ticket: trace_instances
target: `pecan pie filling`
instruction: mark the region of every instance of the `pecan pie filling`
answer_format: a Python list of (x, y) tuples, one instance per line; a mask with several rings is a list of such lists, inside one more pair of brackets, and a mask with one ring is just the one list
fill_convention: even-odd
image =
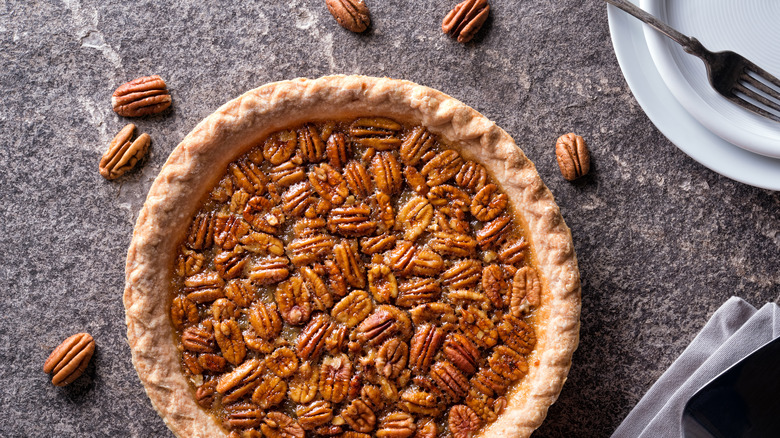
[(496, 419), (508, 402), (505, 397), (528, 371), (528, 359), (535, 346), (534, 311), (540, 304), (541, 284), (520, 225), (513, 217), (508, 199), (481, 164), (462, 157), (459, 152), (421, 126), (406, 126), (381, 116), (346, 121), (309, 123), (274, 133), (231, 164), (194, 217), (178, 255), (173, 282), (171, 316), (185, 374), (190, 378), (198, 403), (236, 437), (313, 435), (358, 437), (473, 436)]

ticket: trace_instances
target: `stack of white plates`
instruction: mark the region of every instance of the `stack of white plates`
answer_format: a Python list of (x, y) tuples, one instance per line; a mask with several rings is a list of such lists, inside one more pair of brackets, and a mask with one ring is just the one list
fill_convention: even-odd
[[(703, 62), (694, 56), (684, 52), (680, 46), (657, 31), (615, 7), (609, 6), (609, 23), (613, 43), (620, 66), (635, 97), (653, 123), (681, 150), (708, 168), (734, 180), (772, 190), (780, 190), (780, 124), (756, 115), (730, 102), (718, 94), (709, 84)], [(780, 76), (780, 0), (631, 0), (636, 4), (686, 35), (694, 36), (711, 51), (732, 50), (743, 55), (774, 75)]]

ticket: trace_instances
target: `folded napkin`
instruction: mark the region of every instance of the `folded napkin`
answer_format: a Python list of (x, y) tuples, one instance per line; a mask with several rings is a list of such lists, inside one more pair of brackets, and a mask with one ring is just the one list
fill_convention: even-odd
[(681, 436), (681, 417), (684, 406), (694, 393), (716, 376), (763, 345), (780, 335), (780, 307), (773, 303), (768, 303), (759, 310), (740, 298), (732, 297), (716, 311), (701, 331), (681, 355), (650, 389), (615, 431), (611, 438), (676, 438)]

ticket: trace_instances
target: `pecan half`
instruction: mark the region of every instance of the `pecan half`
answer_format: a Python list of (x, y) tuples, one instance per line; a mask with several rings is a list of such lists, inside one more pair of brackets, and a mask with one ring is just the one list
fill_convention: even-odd
[(498, 327), (498, 333), (504, 343), (520, 354), (527, 355), (532, 351), (536, 343), (536, 338), (532, 327), (531, 327), (522, 320), (510, 314), (506, 314)]
[(523, 261), (525, 257), (525, 250), (528, 246), (528, 243), (522, 237), (516, 240), (509, 240), (502, 246), (498, 253), (498, 258), (502, 263), (513, 264)]
[(417, 390), (408, 390), (401, 394), (401, 403), (399, 403), (400, 407), (411, 413), (420, 415), (433, 416), (437, 416), (440, 412), (441, 408), (437, 399), (436, 396), (429, 392)]
[(213, 244), (214, 230), (214, 212), (199, 215), (194, 218), (189, 230), (186, 245), (195, 250), (201, 250), (209, 248)]
[(487, 348), (491, 347), (497, 343), (499, 335), (498, 331), (492, 321), (485, 312), (473, 306), (469, 306), (468, 308), (460, 310), (461, 314), (459, 320), (461, 329), (466, 336), (479, 347), (483, 348)]
[(407, 438), (413, 435), (416, 431), (416, 427), (414, 417), (408, 413), (404, 412), (393, 412), (384, 417), (380, 422), (376, 435), (379, 438)]
[(344, 169), (344, 178), (351, 192), (358, 198), (367, 198), (373, 191), (374, 187), (370, 176), (364, 165), (358, 161), (351, 160), (353, 161), (348, 162)]
[(400, 166), (394, 155), (388, 152), (382, 152), (375, 155), (371, 162), (371, 170), (376, 185), (379, 190), (391, 196), (397, 194), (401, 189), (403, 182), (403, 178)]
[(326, 4), (330, 12), (339, 24), (346, 29), (356, 33), (360, 33), (366, 30), (370, 24), (370, 18), (369, 11), (363, 0), (326, 0)]
[(228, 299), (224, 298), (220, 298), (212, 303), (210, 309), (212, 316), (212, 321), (223, 321), (228, 319), (237, 317), (237, 307), (235, 303)]
[(349, 337), (349, 330), (347, 326), (343, 325), (334, 325), (329, 335), (326, 339), (326, 349), (332, 354), (338, 354), (344, 351)]
[(506, 296), (508, 299), (508, 285), (505, 278), (503, 269), (500, 266), (493, 264), (483, 267), (481, 285), (482, 283), (482, 289), (494, 307), (500, 309), (505, 307), (507, 303)]
[(186, 295), (188, 299), (196, 303), (204, 303), (213, 301), (224, 296), (223, 290), (224, 282), (217, 272), (208, 272), (185, 278), (183, 291)]
[(305, 438), (305, 432), (298, 422), (295, 421), (288, 416), (280, 412), (269, 412), (260, 427), (264, 437), (269, 438)]
[(309, 181), (316, 192), (324, 199), (334, 205), (341, 205), (349, 194), (349, 190), (346, 182), (339, 172), (326, 163), (323, 163), (312, 168), (308, 175)]
[(184, 349), (190, 351), (198, 353), (211, 353), (215, 352), (215, 340), (214, 333), (200, 326), (191, 326), (184, 330), (181, 339)]
[(348, 237), (356, 237), (367, 236), (373, 234), (377, 227), (377, 223), (371, 219), (371, 209), (365, 204), (355, 204), (357, 205), (339, 207), (333, 208), (328, 216), (328, 230), (333, 233)]
[(442, 395), (452, 401), (456, 401), (466, 396), (469, 388), (469, 380), (453, 365), (445, 360), (434, 364), (431, 368), (429, 375)]
[(509, 381), (516, 381), (528, 372), (528, 366), (524, 357), (512, 349), (504, 345), (498, 345), (493, 350), (493, 354), (488, 358), (488, 362), (491, 369), (496, 373)]
[(443, 351), (448, 360), (449, 360), (462, 371), (467, 374), (473, 374), (477, 370), (480, 353), (476, 346), (464, 335), (457, 333), (451, 333), (445, 341)]
[(282, 326), (282, 322), (276, 308), (276, 305), (269, 305), (258, 301), (253, 304), (249, 312), (249, 320), (257, 335), (261, 338), (267, 340), (271, 340), (277, 337), (281, 332)]
[(568, 133), (558, 138), (556, 142), (556, 158), (562, 174), (565, 179), (572, 181), (585, 175), (589, 172), (590, 166), (590, 155), (585, 140), (580, 136), (573, 133)]
[(321, 261), (327, 256), (332, 254), (335, 241), (332, 237), (325, 234), (314, 234), (303, 237), (295, 238), (287, 247), (291, 254), (290, 258), (294, 265), (299, 266), (310, 264)]
[(174, 327), (178, 330), (182, 330), (187, 326), (197, 324), (199, 321), (199, 316), (196, 304), (185, 296), (178, 295), (173, 299), (171, 309), (171, 320)]
[(369, 343), (371, 345), (377, 345), (389, 338), (394, 336), (398, 336), (403, 340), (408, 340), (411, 335), (411, 322), (405, 312), (393, 306), (387, 305), (382, 305), (377, 307), (373, 314), (362, 321), (358, 326), (355, 332), (357, 339), (361, 342)]
[(216, 398), (216, 390), (217, 380), (209, 380), (198, 387), (196, 391), (196, 400), (198, 404), (207, 409), (211, 409)]
[(427, 322), (444, 323), (455, 324), (458, 320), (451, 305), (439, 302), (431, 302), (414, 307), (410, 312), (414, 325), (420, 325)]
[(296, 407), (296, 414), (299, 423), (304, 430), (313, 430), (318, 427), (327, 424), (333, 417), (333, 413), (331, 405), (329, 402), (323, 400), (319, 400), (306, 405), (300, 405)]
[(265, 363), (268, 369), (281, 378), (286, 378), (292, 376), (297, 371), (299, 362), (297, 357), (291, 349), (286, 347), (276, 349), (271, 355), (269, 355), (266, 359)]
[(222, 356), (214, 354), (201, 354), (198, 358), (198, 363), (204, 370), (216, 373), (221, 373), (225, 371), (227, 367), (227, 360)]
[(541, 284), (536, 269), (526, 266), (517, 271), (513, 277), (511, 298), (510, 301), (510, 308), (513, 315), (519, 318), (531, 308), (539, 305), (541, 293)]
[(280, 403), (284, 400), (287, 390), (287, 386), (286, 382), (276, 375), (266, 375), (254, 391), (252, 397), (252, 401), (262, 409), (267, 409)]
[(150, 136), (145, 133), (141, 134), (135, 141), (130, 142), (135, 130), (135, 125), (129, 124), (118, 133), (110, 143), (108, 148), (101, 158), (99, 165), (99, 172), (105, 179), (112, 180), (118, 178), (135, 166), (139, 160), (143, 158), (148, 150), (151, 140)]
[(298, 371), (290, 381), (288, 395), (293, 402), (302, 404), (311, 402), (315, 397), (317, 393), (320, 373), (318, 369), (309, 362), (304, 362), (298, 367)]
[(430, 223), (433, 216), (433, 208), (430, 203), (426, 199), (419, 196), (413, 196), (399, 209), (397, 224), (404, 228), (404, 239), (412, 242), (423, 233)]
[(481, 189), (474, 197), (471, 204), (470, 210), (473, 216), (482, 222), (486, 222), (495, 218), (503, 212), (508, 204), (508, 195), (498, 192), (498, 187), (494, 184), (488, 184)]
[(443, 342), (445, 337), (442, 330), (432, 325), (425, 324), (417, 327), (411, 342), (411, 348), (409, 366), (415, 373), (422, 374), (426, 373)]
[(164, 80), (158, 75), (137, 78), (118, 87), (113, 93), (111, 98), (113, 110), (122, 117), (137, 117), (159, 113), (167, 109), (171, 104), (172, 100)]
[(259, 379), (265, 369), (263, 361), (258, 359), (249, 359), (230, 372), (222, 375), (219, 379), (216, 389), (220, 394), (223, 394), (222, 403), (227, 404), (237, 400), (249, 393), (260, 383)]
[(257, 296), (257, 288), (249, 281), (245, 279), (235, 279), (228, 282), (224, 289), (225, 297), (229, 299), (239, 307), (249, 307)]
[(398, 295), (395, 304), (401, 307), (412, 307), (438, 300), (441, 293), (441, 288), (437, 280), (433, 278), (410, 278), (400, 283), (398, 287)]
[(402, 143), (398, 135), (403, 127), (392, 119), (378, 117), (372, 118), (368, 118), (358, 118), (349, 126), (349, 132), (356, 142), (366, 147), (381, 151), (396, 149)]
[(368, 286), (370, 291), (377, 303), (387, 303), (396, 298), (398, 294), (398, 288), (396, 279), (390, 268), (383, 264), (372, 264), (367, 272), (368, 276)]
[(335, 261), (346, 281), (352, 286), (358, 288), (364, 288), (366, 285), (365, 271), (358, 252), (356, 242), (352, 242), (342, 241), (334, 246)]
[(343, 133), (334, 133), (328, 137), (326, 148), (326, 154), (329, 164), (334, 168), (340, 171), (352, 154), (352, 149), (350, 143), (347, 138)]
[(303, 281), (298, 277), (294, 277), (278, 285), (275, 294), (275, 299), (282, 317), (288, 324), (295, 325), (300, 325), (305, 323), (310, 319), (312, 307), (310, 300), (308, 289), (303, 287)]
[(360, 393), (360, 397), (372, 411), (378, 412), (382, 410), (385, 406), (386, 402), (383, 397), (381, 390), (377, 385), (367, 384), (361, 388)]
[(454, 438), (470, 438), (482, 427), (482, 422), (478, 415), (470, 408), (465, 405), (455, 405), (450, 409), (448, 419), (448, 427)]
[(258, 165), (249, 160), (244, 159), (228, 164), (228, 169), (233, 178), (234, 184), (252, 195), (263, 195), (267, 189), (267, 185), (268, 179)]
[(264, 416), (263, 410), (257, 406), (251, 403), (238, 403), (225, 406), (224, 409), (225, 413), (224, 422), (227, 427), (245, 429), (260, 426), (261, 423)]
[(325, 145), (316, 127), (311, 124), (307, 124), (298, 131), (298, 144), (302, 157), (309, 162), (314, 163), (321, 161), (324, 157)]
[(205, 257), (203, 254), (190, 250), (186, 246), (182, 246), (181, 248), (179, 257), (177, 257), (176, 270), (176, 274), (182, 277), (191, 276), (199, 273), (203, 270), (205, 263)]
[(328, 334), (331, 329), (331, 321), (327, 314), (317, 314), (299, 334), (296, 340), (296, 354), (303, 360), (316, 359), (320, 354), (325, 345), (326, 339)]
[(319, 383), (319, 391), (323, 398), (336, 404), (340, 403), (346, 398), (352, 373), (352, 363), (346, 355), (342, 354), (334, 357), (327, 357), (323, 360), (320, 372)]
[(80, 376), (86, 369), (90, 361), (95, 349), (95, 342), (91, 335), (87, 333), (78, 333), (67, 338), (56, 348), (52, 352), (44, 363), (43, 369), (45, 373), (52, 374), (52, 383), (56, 386), (64, 386), (70, 384)]
[(333, 308), (331, 312), (332, 317), (337, 321), (344, 324), (348, 327), (353, 327), (357, 325), (370, 314), (373, 309), (373, 304), (369, 296), (365, 291), (359, 290), (355, 290), (338, 302)]
[(458, 42), (465, 43), (471, 40), (481, 28), (489, 15), (490, 7), (487, 0), (466, 0), (456, 5), (445, 17), (442, 23), (442, 31), (451, 37), (456, 38)]
[(439, 153), (424, 165), (419, 174), (426, 176), (428, 185), (432, 187), (442, 184), (446, 182), (458, 173), (463, 164), (463, 160), (457, 152), (453, 150), (446, 150)]
[(433, 135), (424, 127), (418, 126), (413, 129), (407, 136), (403, 142), (399, 151), (402, 161), (408, 166), (414, 166), (421, 162), (426, 162), (434, 156), (431, 152), (435, 147), (437, 143)]
[(406, 179), (407, 183), (414, 192), (421, 196), (426, 196), (429, 192), (430, 188), (427, 183), (425, 177), (423, 177), (415, 167), (406, 165), (403, 172)]
[(317, 202), (314, 191), (308, 181), (303, 181), (289, 187), (282, 195), (282, 209), (285, 214), (298, 217), (302, 216), (306, 211), (308, 209)]
[(300, 269), (301, 277), (303, 281), (303, 287), (308, 290), (308, 294), (311, 298), (315, 309), (325, 311), (333, 307), (334, 302), (333, 298), (325, 284), (325, 283), (320, 277), (312, 268), (305, 266)]
[(214, 243), (225, 250), (233, 250), (239, 242), (239, 239), (246, 235), (250, 230), (250, 226), (239, 216), (231, 214), (218, 214), (215, 218), (215, 226)]
[(412, 242), (406, 241), (399, 241), (393, 250), (389, 251), (386, 256), (386, 261), (388, 265), (401, 276), (405, 277), (410, 276), (434, 276), (441, 272), (444, 266), (442, 258), (434, 252), (425, 248), (416, 249)]
[(470, 236), (466, 234), (448, 231), (444, 232), (437, 232), (433, 233), (429, 245), (437, 253), (441, 255), (460, 258), (465, 257), (470, 257), (475, 255), (475, 249), (477, 245), (477, 241)]
[(482, 275), (482, 265), (480, 261), (473, 259), (465, 259), (454, 263), (451, 267), (442, 273), (440, 278), (443, 285), (452, 289), (460, 289), (476, 287), (479, 283)]
[(382, 344), (375, 358), (375, 366), (380, 374), (390, 379), (394, 379), (400, 375), (407, 363), (409, 350), (407, 344), (396, 338), (391, 338)]
[(379, 253), (390, 249), (394, 246), (397, 239), (393, 234), (383, 234), (377, 236), (367, 237), (360, 239), (361, 252), (365, 254), (371, 255)]
[(376, 417), (373, 411), (361, 400), (357, 399), (352, 401), (347, 407), (342, 410), (341, 416), (353, 430), (363, 433), (367, 433), (373, 431), (376, 425)]
[(468, 194), (454, 186), (447, 184), (442, 184), (432, 188), (427, 195), (427, 197), (431, 204), (448, 217), (462, 220), (466, 220), (466, 213), (470, 210), (471, 200)]
[(463, 166), (455, 177), (455, 181), (460, 187), (472, 192), (478, 192), (485, 185), (488, 180), (487, 170), (480, 164), (470, 160), (465, 162)]
[(306, 179), (306, 173), (302, 165), (302, 158), (295, 156), (287, 161), (271, 168), (269, 172), (269, 176), (272, 181), (280, 186), (285, 187), (302, 181)]
[(374, 196), (368, 199), (378, 223), (377, 233), (384, 233), (393, 228), (396, 222), (393, 206), (392, 198), (384, 192), (379, 192)]
[(295, 131), (289, 130), (283, 130), (273, 134), (266, 140), (263, 146), (263, 157), (273, 165), (278, 165), (283, 163), (289, 159), (295, 151), (297, 146), (297, 140)]
[(214, 321), (214, 334), (218, 345), (222, 353), (223, 357), (233, 365), (238, 365), (242, 363), (246, 355), (246, 347), (242, 333), (236, 320), (232, 319), (224, 321)]
[(256, 260), (250, 270), (248, 277), (254, 282), (259, 285), (268, 285), (278, 283), (286, 279), (289, 275), (289, 260), (285, 257), (270, 257), (264, 259)]
[(340, 267), (332, 260), (326, 260), (323, 267), (328, 277), (328, 285), (329, 289), (335, 296), (342, 297), (346, 295), (348, 290), (347, 282)]
[(476, 239), (481, 249), (486, 249), (499, 242), (503, 237), (504, 232), (508, 227), (512, 220), (507, 216), (500, 216), (495, 219), (485, 224), (482, 229), (476, 232)]
[(435, 421), (435, 420), (429, 418), (425, 419), (421, 419), (421, 423), (418, 423), (415, 438), (436, 438), (439, 434), (439, 429)]
[(242, 247), (239, 246), (230, 251), (223, 251), (217, 254), (214, 258), (214, 263), (215, 267), (223, 279), (232, 279), (240, 276), (243, 272), (249, 261), (248, 254)]

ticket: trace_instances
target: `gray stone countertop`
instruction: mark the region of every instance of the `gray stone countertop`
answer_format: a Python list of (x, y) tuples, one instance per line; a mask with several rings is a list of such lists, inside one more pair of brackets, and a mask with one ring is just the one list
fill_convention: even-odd
[[(614, 55), (603, 1), (492, 0), (490, 19), (474, 41), (462, 46), (442, 34), (439, 23), (456, 0), (367, 0), (374, 24), (364, 36), (339, 28), (321, 0), (207, 2), (188, 0), (157, 1), (81, 0), (0, 0), (0, 290), (3, 312), (0, 322), (0, 437), (135, 437), (172, 436), (150, 405), (132, 365), (126, 339), (122, 298), (125, 256), (136, 216), (151, 184), (171, 150), (202, 119), (225, 102), (250, 89), (274, 80), (342, 73), (404, 78), (444, 91), (477, 109), (511, 134), (528, 155), (555, 196), (575, 240), (583, 286), (581, 342), (566, 385), (536, 437), (607, 437), (728, 296), (741, 296), (757, 307), (780, 296), (780, 194), (737, 183), (706, 169), (680, 151), (654, 127), (630, 93)], [(98, 160), (113, 136), (128, 121), (111, 112), (110, 95), (123, 81), (158, 73), (168, 82), (175, 102), (170, 113), (133, 121), (153, 138), (150, 155), (137, 170), (111, 183), (97, 173)], [(81, 330), (92, 333), (98, 349), (85, 375), (69, 387), (55, 388), (41, 369), (46, 356), (64, 338)], [(555, 138), (572, 130), (586, 137), (592, 152), (593, 168), (589, 176), (573, 184), (562, 179), (553, 155)]]

